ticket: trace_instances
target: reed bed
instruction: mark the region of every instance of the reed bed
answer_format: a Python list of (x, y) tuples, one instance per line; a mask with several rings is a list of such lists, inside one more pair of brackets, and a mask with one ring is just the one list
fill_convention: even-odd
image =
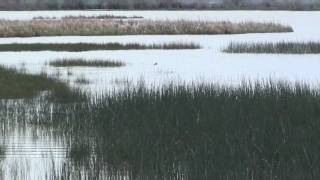
[(50, 67), (51, 66), (58, 67), (77, 67), (75, 66), (82, 67), (120, 67), (125, 66), (125, 63), (119, 61), (111, 60), (91, 60), (79, 58), (77, 59), (59, 59), (49, 62)]
[(263, 53), (268, 54), (319, 54), (320, 52), (320, 43), (318, 42), (280, 42), (276, 43), (230, 43), (227, 48), (226, 48), (222, 51), (229, 53), (255, 53), (259, 54)]
[(255, 33), (287, 32), (291, 32), (294, 30), (289, 26), (273, 23), (244, 22), (240, 23), (234, 23), (226, 21), (217, 22), (207, 21), (196, 21), (178, 20), (174, 21), (162, 20), (138, 20), (140, 21), (128, 20), (124, 21), (120, 20), (98, 20), (76, 19), (65, 19), (61, 20), (42, 20), (20, 21), (14, 21), (0, 20), (0, 37), (23, 37), (46, 36), (87, 36), (120, 35), (160, 35), (165, 34), (169, 35), (186, 34), (232, 34)]
[(156, 49), (199, 49), (202, 47), (198, 44), (192, 43), (176, 43), (172, 43), (156, 44), (147, 45), (138, 43), (129, 43), (125, 44), (117, 43), (108, 43), (104, 44), (88, 43), (77, 43), (73, 44), (67, 43), (45, 43), (25, 44), (21, 43), (17, 44), (18, 43), (10, 44), (0, 44), (0, 52), (15, 51), (58, 51), (79, 52), (83, 51), (104, 50), (133, 50)]
[(65, 83), (56, 79), (50, 77), (46, 74), (42, 73), (43, 74), (36, 75), (28, 74), (24, 71), (19, 70), (2, 66), (0, 66), (0, 99), (15, 99), (32, 98), (41, 94), (39, 93), (46, 91), (50, 91), (50, 99), (56, 101), (68, 101), (74, 98), (84, 98), (84, 95), (82, 96), (79, 90), (73, 90)]
[(316, 179), (320, 177), (319, 169), (320, 165), (319, 147), (320, 127), (320, 90), (298, 83), (294, 85), (283, 82), (259, 82), (257, 83), (245, 83), (239, 87), (226, 87), (209, 84), (195, 84), (191, 85), (177, 84), (166, 85), (159, 88), (150, 89), (143, 84), (110, 94), (97, 95), (96, 100), (70, 106), (57, 105), (51, 108), (41, 105), (43, 114), (47, 114), (50, 120), (60, 130), (64, 130), (70, 137), (71, 157), (78, 161), (84, 158), (83, 163), (88, 164), (79, 171), (72, 167), (60, 171), (66, 174), (76, 173), (80, 177), (99, 177), (103, 174), (108, 174), (103, 178), (115, 177), (114, 171), (120, 176), (132, 179), (213, 179), (218, 178), (225, 179)]
[[(62, 19), (74, 19), (72, 20), (79, 19), (141, 19), (144, 17), (140, 16), (119, 16), (107, 14), (105, 15), (89, 16), (81, 16), (83, 15), (77, 16), (67, 16), (60, 18)], [(53, 20), (60, 19), (56, 17), (51, 17), (37, 16), (39, 17), (34, 17), (33, 20)]]
[(249, 179), (277, 178), (282, 179), (289, 177), (301, 179), (311, 177), (320, 177), (319, 170), (320, 161), (317, 148), (320, 144), (315, 141), (320, 135), (318, 129), (320, 125), (320, 97), (319, 92), (310, 90), (308, 86), (298, 85), (291, 87), (285, 84), (258, 84), (254, 85), (247, 84), (239, 88), (223, 88), (211, 85), (179, 86), (175, 85), (161, 88), (160, 90), (149, 90), (143, 86), (135, 89), (129, 89), (114, 96), (107, 96), (95, 105), (95, 117), (91, 122), (97, 134), (97, 154), (103, 161), (116, 166), (127, 162), (131, 170), (133, 169), (133, 179), (139, 179), (143, 177), (165, 179), (184, 176), (188, 179), (214, 179), (215, 177)]

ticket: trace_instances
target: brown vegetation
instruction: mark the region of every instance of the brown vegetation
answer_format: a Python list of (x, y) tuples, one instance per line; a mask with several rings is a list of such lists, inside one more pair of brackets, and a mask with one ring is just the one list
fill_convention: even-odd
[(294, 30), (289, 26), (273, 23), (264, 23), (250, 22), (234, 23), (226, 21), (219, 21), (215, 22), (211, 21), (192, 21), (182, 20), (172, 21), (156, 20), (158, 21), (150, 20), (141, 20), (137, 21), (131, 20), (126, 21), (118, 20), (99, 20), (77, 19), (64, 19), (62, 20), (42, 20), (20, 21), (14, 21), (0, 20), (0, 37), (22, 37), (45, 36), (89, 36), (93, 35), (97, 36), (102, 35), (147, 35), (166, 34), (170, 35), (183, 34), (232, 34), (255, 33), (287, 32), (291, 32)]

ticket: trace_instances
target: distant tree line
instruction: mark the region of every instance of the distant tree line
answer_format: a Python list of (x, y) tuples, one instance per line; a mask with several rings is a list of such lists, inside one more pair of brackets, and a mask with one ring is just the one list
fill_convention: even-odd
[(16, 10), (57, 9), (271, 9), (269, 10), (276, 9), (303, 10), (320, 10), (320, 0), (0, 0), (0, 10)]

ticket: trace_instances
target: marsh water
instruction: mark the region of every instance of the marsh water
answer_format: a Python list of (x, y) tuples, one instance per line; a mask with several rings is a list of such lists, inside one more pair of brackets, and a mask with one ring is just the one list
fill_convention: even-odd
[[(0, 64), (19, 67), (23, 66), (29, 73), (37, 73), (45, 71), (93, 93), (102, 92), (137, 83), (142, 79), (148, 84), (158, 85), (174, 81), (191, 82), (198, 81), (237, 85), (243, 80), (252, 80), (269, 79), (284, 80), (293, 82), (300, 81), (315, 84), (319, 82), (320, 76), (320, 55), (307, 55), (227, 54), (220, 51), (231, 42), (272, 42), (293, 41), (297, 42), (320, 41), (320, 24), (316, 22), (320, 17), (320, 12), (270, 11), (53, 11), (11, 12), (0, 11), (0, 19), (21, 20), (28, 20), (38, 16), (59, 18), (69, 15), (84, 15), (88, 16), (108, 14), (132, 16), (142, 16), (146, 19), (159, 19), (218, 20), (229, 20), (234, 22), (251, 21), (284, 23), (293, 27), (294, 33), (247, 34), (235, 35), (197, 35), (129, 36), (51, 37), (14, 38), (0, 38), (0, 44), (15, 43), (77, 43), (81, 42), (100, 43), (115, 42), (126, 43), (130, 42), (152, 44), (152, 43), (191, 42), (199, 44), (204, 48), (196, 50), (129, 50), (74, 52), (53, 52), (49, 51), (37, 52), (0, 52)], [(40, 128), (29, 123), (14, 123), (27, 120), (20, 117), (28, 117), (28, 112), (31, 118), (42, 118), (33, 116), (41, 111), (29, 112), (24, 109), (24, 115), (20, 115), (21, 108), (19, 102), (1, 103), (0, 130), (0, 179), (6, 180), (25, 179), (31, 180), (42, 179), (87, 179), (92, 172), (85, 171), (86, 166), (78, 166), (70, 157), (70, 138), (68, 134), (64, 134), (54, 128)], [(48, 61), (58, 58), (67, 58), (76, 57), (96, 59), (116, 59), (125, 62), (127, 66), (119, 68), (54, 68), (46, 65)], [(129, 179), (129, 175), (123, 170), (119, 172), (95, 174), (97, 179)], [(78, 76), (83, 76), (90, 80), (91, 84), (81, 85), (73, 83)], [(73, 174), (66, 175), (65, 169), (74, 169)], [(91, 163), (91, 168), (99, 163)], [(68, 75), (70, 70), (73, 75)], [(177, 164), (177, 169), (181, 168)]]

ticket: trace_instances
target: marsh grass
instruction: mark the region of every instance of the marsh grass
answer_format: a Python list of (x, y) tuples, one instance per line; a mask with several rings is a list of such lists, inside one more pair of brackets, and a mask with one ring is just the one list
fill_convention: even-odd
[[(106, 14), (106, 15), (89, 16), (81, 16), (83, 15), (77, 16), (67, 16), (61, 18), (63, 19), (102, 19), (100, 20), (105, 19), (140, 19), (144, 17), (140, 16), (119, 16), (111, 15)], [(55, 20), (59, 18), (55, 17), (51, 17), (37, 16), (39, 17), (34, 17), (33, 20)]]
[(61, 19), (141, 19), (144, 17), (140, 16), (124, 16), (108, 15), (109, 14), (105, 15), (91, 16), (66, 16)]
[(240, 23), (234, 23), (226, 21), (215, 22), (211, 21), (198, 21), (178, 20), (174, 21), (162, 20), (128, 20), (124, 21), (120, 20), (105, 20), (71, 19), (65, 19), (61, 20), (42, 20), (20, 21), (14, 21), (0, 20), (0, 37), (22, 37), (45, 36), (89, 36), (112, 35), (160, 35), (165, 34), (169, 35), (190, 34), (232, 34), (255, 33), (287, 32), (291, 32), (294, 30), (289, 26), (273, 23), (244, 22)]
[(287, 42), (279, 42), (277, 43), (230, 43), (227, 48), (226, 48), (222, 51), (229, 53), (255, 53), (260, 54), (258, 53), (275, 54), (319, 54), (320, 52), (320, 43), (318, 42)]
[[(213, 179), (218, 176), (224, 179), (232, 177), (238, 179), (292, 179), (306, 179), (320, 177), (319, 136), (320, 120), (320, 97), (319, 90), (313, 89), (306, 85), (300, 84), (293, 85), (284, 83), (265, 82), (256, 84), (246, 83), (239, 87), (226, 87), (209, 84), (197, 84), (191, 85), (173, 84), (151, 89), (142, 84), (122, 91), (97, 96), (96, 100), (72, 106), (71, 108), (61, 108), (53, 109), (53, 122), (59, 125), (59, 129), (64, 130), (72, 136), (73, 142), (80, 142), (91, 148), (92, 164), (97, 165), (84, 168), (88, 171), (93, 171), (99, 175), (103, 166), (129, 174), (130, 179)], [(81, 154), (88, 158), (87, 150), (84, 154), (80, 145), (79, 153), (76, 159), (81, 159)]]
[(34, 20), (55, 20), (59, 18), (52, 16), (54, 17), (46, 16), (38, 16), (31, 18)]
[(49, 62), (50, 67), (51, 66), (58, 67), (120, 67), (125, 66), (125, 63), (119, 61), (111, 60), (91, 60), (79, 58), (77, 60), (77, 58), (75, 59), (59, 59)]
[(68, 156), (74, 163), (78, 165), (80, 164), (87, 163), (86, 161), (89, 161), (92, 153), (91, 147), (92, 148), (89, 144), (84, 144), (81, 142), (74, 142), (71, 146), (69, 151)]
[[(118, 177), (129, 176), (129, 179), (213, 179), (217, 177), (221, 179), (318, 179), (320, 175), (319, 137), (320, 119), (320, 90), (312, 88), (304, 84), (288, 84), (284, 82), (259, 82), (255, 83), (245, 83), (239, 87), (228, 87), (211, 84), (172, 84), (154, 88), (147, 87), (143, 84), (123, 90), (102, 95), (100, 94), (92, 100), (83, 103), (66, 106), (57, 105), (52, 108), (43, 105), (35, 104), (36, 109), (43, 108), (42, 113), (61, 130), (69, 135), (71, 161), (86, 163), (81, 172), (72, 167), (64, 171), (65, 175), (75, 173), (82, 178), (88, 179), (106, 174), (102, 179), (117, 177), (112, 172), (116, 172)], [(15, 112), (24, 110), (19, 107)]]
[(16, 69), (4, 67), (5, 66), (0, 66), (0, 99), (15, 99), (32, 98), (39, 95), (41, 91), (42, 92), (46, 91), (50, 91), (50, 98), (55, 101), (68, 101), (76, 97), (82, 97), (80, 90), (73, 90), (65, 83), (56, 79), (49, 77), (46, 73), (42, 73), (38, 75), (27, 74), (26, 71), (20, 71)]
[(175, 43), (155, 44), (147, 45), (136, 43), (128, 43), (126, 44), (116, 43), (97, 44), (93, 43), (78, 43), (74, 44), (62, 43), (52, 43), (48, 44), (42, 43), (38, 43), (34, 44), (0, 44), (0, 51), (6, 52), (9, 51), (60, 51), (79, 52), (83, 51), (104, 50), (132, 50), (155, 49), (200, 49), (201, 47), (200, 45), (193, 43)]

